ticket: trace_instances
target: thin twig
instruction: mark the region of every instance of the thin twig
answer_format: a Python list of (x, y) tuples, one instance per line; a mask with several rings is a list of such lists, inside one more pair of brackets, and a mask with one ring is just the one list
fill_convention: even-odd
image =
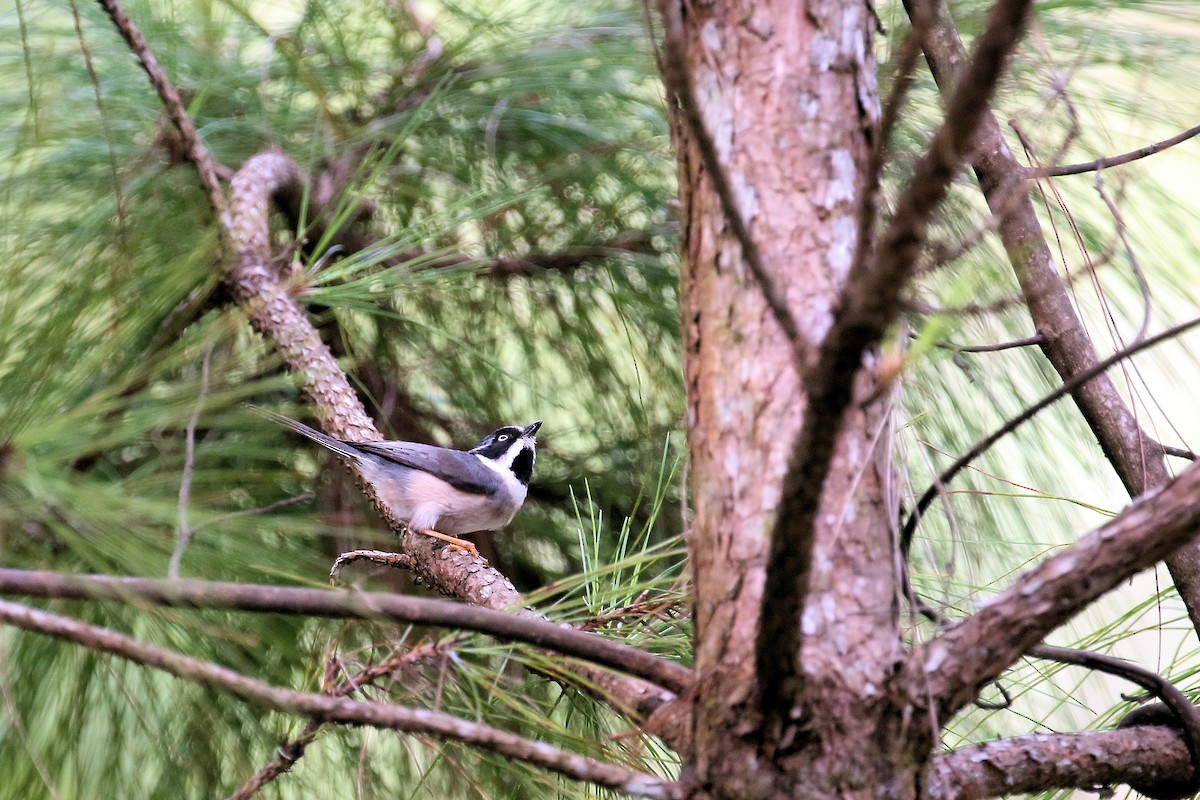
[(197, 524), (194, 530), (224, 522), (236, 518), (268, 514), (279, 509), (311, 500), (316, 496), (311, 492), (304, 492), (296, 495), (289, 497), (258, 507), (231, 512), (212, 517)]
[[(309, 745), (315, 741), (324, 724), (320, 719), (311, 719), (296, 737), (281, 742), (269, 761), (257, 771), (229, 796), (228, 800), (248, 800), (268, 784), (287, 772), (304, 756)], [(392, 674), (418, 661), (426, 659), (432, 654), (443, 652), (461, 642), (461, 637), (454, 636), (410, 650), (376, 665), (365, 668), (357, 675), (346, 679), (335, 685), (323, 689), (323, 693), (331, 696), (344, 697), (358, 690), (360, 686), (385, 675)]]
[(1160, 152), (1190, 139), (1200, 134), (1200, 124), (1165, 140), (1119, 155), (1100, 158), (1089, 162), (1058, 166), (1026, 169), (1026, 178), (1033, 179), (1073, 175), (1101, 170), (1131, 162)]
[(86, 647), (92, 651), (108, 653), (235, 696), (270, 710), (306, 715), (318, 719), (404, 731), (467, 744), (550, 770), (575, 780), (588, 782), (637, 796), (668, 800), (679, 796), (676, 785), (662, 779), (609, 764), (481, 724), (436, 711), (357, 701), (275, 687), (212, 662), (206, 662), (138, 641), (115, 631), (0, 599), (0, 622)]
[(168, 607), (216, 609), (342, 618), (389, 619), (395, 621), (460, 628), (536, 645), (648, 680), (678, 693), (691, 684), (690, 669), (624, 644), (579, 631), (530, 615), (520, 615), (456, 602), (388, 593), (350, 592), (196, 580), (161, 580), (4, 569), (0, 569), (0, 594), (75, 599), (149, 603)]
[[(951, 342), (937, 342), (935, 346), (941, 349), (949, 350), (959, 353), (988, 353), (1039, 345), (1044, 342), (1044, 337), (1040, 334), (1035, 334), (1031, 336), (999, 343), (982, 345), (958, 345)], [(911, 339), (920, 339), (920, 334), (913, 330), (909, 335)]]
[(932, 484), (921, 496), (902, 527), (899, 539), (902, 552), (908, 554), (916, 528), (926, 510), (942, 489), (961, 471), (1003, 437), (1011, 433), (1049, 406), (1118, 363), (1141, 351), (1173, 338), (1200, 324), (1200, 317), (1196, 317), (1133, 344), (1100, 361), (1092, 367), (1077, 374), (1006, 422), (992, 433), (980, 440), (939, 475)]
[(1123, 218), (1118, 208), (1104, 188), (1102, 177), (1104, 169), (1097, 169), (1095, 173), (1095, 184), (1096, 190), (1108, 209), (1113, 219), (1117, 234), (1123, 246), (1137, 285), (1142, 296), (1143, 306), (1143, 317), (1134, 341), (1138, 341), (1144, 338), (1149, 327), (1152, 310), (1151, 292), (1149, 284), (1137, 258), (1136, 253), (1127, 235)]
[(1171, 456), (1193, 461), (1197, 460), (1197, 454), (1189, 449), (1166, 445), (1162, 445), (1164, 453)]
[(168, 566), (167, 577), (173, 579), (178, 578), (183, 554), (191, 540), (192, 532), (188, 520), (188, 506), (192, 479), (194, 471), (195, 441), (195, 432), (204, 404), (208, 386), (210, 360), (213, 348), (210, 344), (202, 357), (200, 383), (196, 404), (185, 433), (185, 457), (179, 491), (177, 516), (178, 520), (177, 541)]

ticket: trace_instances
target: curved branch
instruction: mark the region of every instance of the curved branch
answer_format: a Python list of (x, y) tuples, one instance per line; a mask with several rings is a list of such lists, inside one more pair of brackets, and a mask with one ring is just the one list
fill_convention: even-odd
[(339, 618), (387, 619), (402, 622), (456, 628), (486, 633), (507, 640), (529, 643), (642, 678), (677, 693), (691, 684), (691, 671), (680, 665), (626, 645), (532, 616), (519, 615), (455, 602), (388, 593), (349, 592), (196, 580), (161, 580), (90, 575), (78, 575), (0, 568), (0, 594), (49, 598), (115, 601), (125, 603), (147, 602), (170, 608), (215, 609)]
[(902, 527), (899, 539), (902, 553), (907, 554), (911, 546), (916, 528), (925, 512), (955, 476), (998, 441), (1021, 426), (1049, 406), (1098, 377), (1109, 368), (1141, 351), (1173, 338), (1200, 324), (1200, 317), (1196, 317), (1140, 341), (1111, 355), (1107, 358), (1076, 374), (1054, 390), (1005, 423), (994, 432), (978, 442), (939, 475), (921, 496)]
[(320, 694), (308, 693), (275, 687), (211, 662), (206, 662), (138, 641), (117, 632), (0, 599), (0, 622), (84, 646), (94, 651), (108, 653), (235, 696), (268, 709), (305, 715), (317, 719), (424, 734), (451, 741), (456, 741), (539, 766), (572, 779), (596, 784), (637, 796), (670, 800), (677, 795), (675, 784), (647, 774), (643, 774), (563, 750), (488, 726), (436, 711), (356, 701)]

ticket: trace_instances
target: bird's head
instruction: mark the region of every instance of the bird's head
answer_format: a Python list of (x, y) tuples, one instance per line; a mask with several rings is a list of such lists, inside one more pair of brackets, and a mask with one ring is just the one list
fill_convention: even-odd
[(511, 470), (516, 478), (522, 483), (527, 485), (531, 478), (536, 455), (536, 434), (542, 423), (540, 419), (523, 428), (512, 426), (502, 427), (489, 434), (477, 445), (469, 451), (473, 454), (490, 459)]

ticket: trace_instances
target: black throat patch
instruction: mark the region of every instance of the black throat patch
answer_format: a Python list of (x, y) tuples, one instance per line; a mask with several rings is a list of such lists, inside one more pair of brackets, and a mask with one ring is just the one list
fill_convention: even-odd
[(528, 485), (531, 479), (535, 457), (532, 450), (525, 448), (514, 458), (511, 469), (514, 475), (522, 484)]

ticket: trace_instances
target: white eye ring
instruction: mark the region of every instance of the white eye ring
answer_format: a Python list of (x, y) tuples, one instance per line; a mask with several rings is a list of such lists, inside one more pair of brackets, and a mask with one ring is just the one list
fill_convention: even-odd
[(510, 438), (508, 434), (503, 434), (498, 437), (497, 441), (501, 442), (506, 441)]

